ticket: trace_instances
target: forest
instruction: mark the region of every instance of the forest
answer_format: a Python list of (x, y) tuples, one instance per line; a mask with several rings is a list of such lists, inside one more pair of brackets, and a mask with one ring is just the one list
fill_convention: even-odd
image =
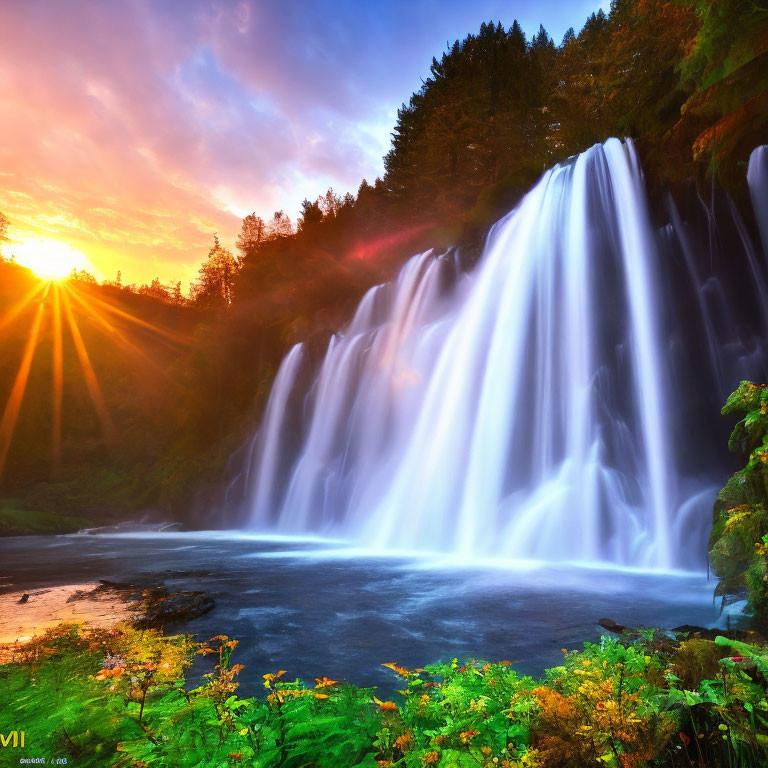
[[(255, 213), (245, 218), (233, 254), (215, 237), (188, 296), (158, 280), (138, 288), (118, 278), (100, 285), (88, 273), (75, 273), (69, 282), (74, 296), (94, 297), (89, 309), (76, 300), (71, 307), (96, 372), (111, 425), (106, 428), (90, 404), (86, 380), (67, 370), (60, 456), (53, 461), (44, 424), (51, 414), (50, 371), (36, 369), (28, 385), (0, 481), (0, 526), (11, 532), (25, 526), (67, 526), (61, 516), (104, 521), (143, 511), (154, 517), (195, 520), (195, 511), (222, 504), (222, 477), (228, 483), (228, 461), (256, 425), (278, 365), (290, 345), (303, 340), (319, 356), (332, 333), (345, 325), (366, 289), (391, 277), (407, 256), (425, 248), (459, 244), (465, 265), (472, 265), (488, 226), (511, 208), (545, 169), (612, 135), (633, 137), (641, 153), (651, 189), (724, 188), (739, 202), (746, 198), (744, 179), (748, 153), (765, 137), (768, 112), (768, 13), (762, 3), (739, 0), (680, 2), (615, 0), (609, 14), (593, 13), (578, 33), (570, 29), (558, 44), (542, 29), (528, 41), (518, 24), (486, 23), (433, 60), (428, 77), (399, 111), (383, 176), (370, 183), (363, 179), (356, 196), (328, 192), (315, 201), (305, 200), (296, 227), (282, 210), (266, 221)], [(19, 321), (7, 325), (0, 341), (0, 396), (9, 396), (33, 310), (30, 305), (18, 309)], [(14, 264), (6, 243), (0, 288), (0, 309), (13, 312), (18, 297), (33, 289), (36, 277)], [(43, 324), (37, 357), (51, 361), (53, 325)], [(13, 223), (2, 217), (4, 238), (13, 233)], [(109, 334), (117, 327), (122, 341), (116, 346)]]
[[(81, 268), (62, 280), (43, 280), (14, 259), (14, 220), (0, 213), (0, 508), (0, 765), (18, 764), (19, 756), (93, 768), (278, 768), (600, 768), (761, 768), (768, 755), (768, 385), (743, 371), (761, 356), (766, 270), (759, 258), (760, 227), (746, 180), (754, 150), (768, 140), (768, 5), (762, 0), (615, 0), (560, 39), (490, 20), (434, 57), (420, 87), (399, 108), (380, 178), (362, 180), (356, 194), (333, 191), (303, 202), (298, 216), (253, 211), (234, 233), (213, 233), (187, 293), (180, 282), (138, 284), (121, 271), (103, 282)], [(642, 248), (609, 248), (610, 232), (591, 249), (571, 243), (575, 260), (561, 270), (557, 247), (529, 248), (552, 272), (515, 274), (521, 292), (495, 293), (498, 271), (475, 281), (477, 313), (425, 315), (423, 342), (530, 298), (532, 314), (509, 315), (527, 330), (495, 357), (525, 363), (502, 381), (484, 435), (493, 434), (513, 382), (526, 412), (514, 431), (521, 467), (503, 468), (511, 477), (556, 461), (597, 477), (611, 507), (563, 480), (565, 517), (538, 504), (539, 475), (530, 499), (517, 493), (523, 524), (491, 507), (441, 520), (439, 500), (411, 499), (405, 480), (388, 508), (376, 495), (367, 528), (394, 545), (388, 552), (348, 549), (308, 524), (260, 538), (249, 529), (246, 467), (293, 345), (320, 371), (334, 343), (363, 369), (346, 329), (368, 290), (408, 270), (452, 288), (493, 261), (494, 224), (514, 210), (551, 167), (561, 163), (563, 190), (576, 190), (575, 168), (600, 178), (603, 206), (646, 206), (607, 188), (639, 156), (647, 190), (650, 238), (671, 232), (670, 212), (697, 210), (701, 231), (680, 215), (691, 248), (658, 249), (660, 269), (645, 281)], [(426, 466), (451, 504), (454, 457), (480, 467), (467, 499), (487, 498), (493, 455), (465, 450), (476, 432), (459, 430), (463, 410), (432, 409), (447, 429), (402, 454), (406, 480)], [(435, 381), (460, 399), (483, 377), (497, 335), (476, 333)], [(578, 242), (559, 201), (540, 193), (532, 228)], [(520, 560), (472, 547), (497, 544), (513, 531), (527, 535)], [(559, 413), (582, 426), (571, 446), (554, 423)], [(661, 340), (631, 355), (635, 335), (659, 327)], [(568, 201), (590, 225), (586, 182)], [(352, 407), (386, 395), (400, 380), (383, 379)], [(352, 447), (380, 459), (373, 427)], [(682, 391), (654, 400), (666, 370)], [(680, 497), (646, 503), (647, 488), (678, 491)], [(85, 622), (42, 615), (58, 599), (64, 616), (86, 615)], [(703, 277), (696, 270), (716, 252), (725, 262)], [(590, 369), (579, 343), (600, 347)], [(598, 405), (588, 412), (578, 388), (592, 392)], [(621, 309), (625, 292), (642, 311)], [(382, 339), (375, 328), (364, 342), (372, 348)], [(330, 379), (341, 390), (359, 377)], [(307, 508), (326, 502), (308, 491)], [(589, 462), (596, 443), (607, 454)], [(487, 658), (502, 647), (509, 658)]]

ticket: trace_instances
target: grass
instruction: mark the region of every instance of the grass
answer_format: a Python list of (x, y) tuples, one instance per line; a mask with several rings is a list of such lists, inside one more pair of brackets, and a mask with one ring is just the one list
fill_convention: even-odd
[(93, 522), (85, 518), (58, 513), (28, 510), (19, 508), (11, 502), (0, 506), (0, 536), (7, 536), (59, 534), (72, 533), (86, 527), (92, 526)]

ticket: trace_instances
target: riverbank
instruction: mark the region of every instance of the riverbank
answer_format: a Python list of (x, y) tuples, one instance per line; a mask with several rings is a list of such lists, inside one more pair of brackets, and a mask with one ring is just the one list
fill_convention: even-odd
[(117, 593), (109, 591), (98, 591), (99, 583), (88, 582), (28, 591), (19, 590), (0, 595), (0, 659), (9, 652), (8, 646), (24, 643), (63, 623), (85, 624), (96, 629), (107, 629), (122, 621), (128, 621), (134, 616), (133, 607)]
[(16, 653), (19, 646), (62, 624), (86, 626), (91, 630), (108, 630), (123, 622), (138, 628), (161, 628), (172, 622), (180, 623), (189, 621), (213, 609), (215, 605), (214, 598), (201, 591), (171, 591), (159, 579), (145, 578), (143, 584), (115, 583), (106, 581), (72, 584), (29, 591), (18, 590), (0, 594), (0, 661)]

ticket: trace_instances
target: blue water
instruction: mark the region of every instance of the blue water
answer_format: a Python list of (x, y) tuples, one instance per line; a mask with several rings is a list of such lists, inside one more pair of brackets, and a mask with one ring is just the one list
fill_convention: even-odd
[(714, 585), (703, 573), (654, 573), (581, 566), (499, 562), (458, 562), (421, 555), (382, 556), (352, 549), (339, 542), (265, 538), (225, 532), (160, 533), (146, 532), (0, 539), (0, 593), (97, 580), (164, 582), (170, 589), (202, 589), (214, 595), (216, 608), (204, 616), (166, 630), (190, 632), (201, 640), (223, 632), (241, 641), (234, 660), (247, 666), (241, 677), (244, 692), (258, 692), (263, 673), (285, 668), (288, 679), (326, 676), (392, 691), (398, 683), (381, 664), (394, 661), (410, 667), (455, 657), (513, 661), (520, 672), (535, 674), (560, 662), (562, 648), (574, 648), (601, 635), (598, 619), (605, 616), (630, 626), (712, 625), (722, 619), (712, 597)]

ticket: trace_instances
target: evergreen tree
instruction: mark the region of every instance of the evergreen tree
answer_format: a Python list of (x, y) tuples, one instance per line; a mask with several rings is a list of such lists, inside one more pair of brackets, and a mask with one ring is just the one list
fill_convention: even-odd
[(323, 213), (319, 206), (318, 202), (312, 202), (305, 198), (302, 203), (302, 207), (297, 227), (299, 232), (303, 232), (315, 225), (319, 223), (323, 220)]
[(266, 224), (261, 217), (257, 216), (255, 212), (246, 216), (243, 220), (240, 232), (238, 234), (236, 242), (236, 247), (243, 258), (254, 254), (265, 240), (267, 236)]

